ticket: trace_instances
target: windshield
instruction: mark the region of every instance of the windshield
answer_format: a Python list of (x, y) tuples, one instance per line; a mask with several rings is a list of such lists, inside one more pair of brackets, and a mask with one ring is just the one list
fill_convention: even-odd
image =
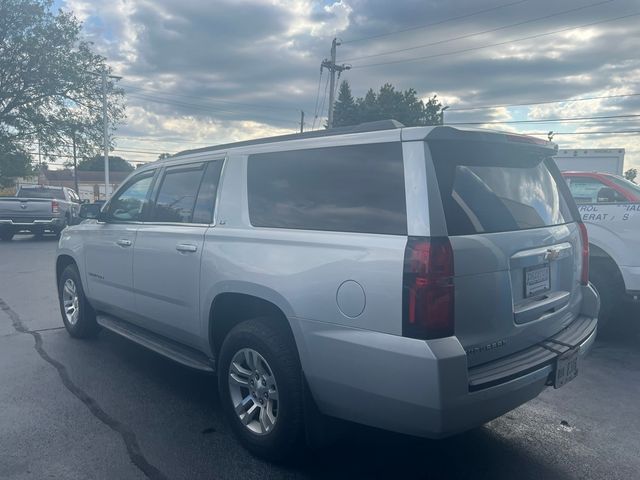
[(626, 179), (616, 176), (610, 175), (606, 177), (617, 185), (623, 188), (628, 192), (633, 193), (636, 197), (640, 196), (640, 185), (634, 183)]
[(51, 199), (55, 199), (64, 200), (65, 198), (64, 193), (62, 189), (40, 188), (27, 188), (21, 187), (16, 196), (20, 198), (34, 198)]

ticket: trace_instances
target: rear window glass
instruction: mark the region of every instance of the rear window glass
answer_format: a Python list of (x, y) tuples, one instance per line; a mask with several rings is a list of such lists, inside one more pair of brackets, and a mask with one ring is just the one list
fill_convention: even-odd
[(554, 177), (548, 168), (544, 158), (528, 153), (523, 149), (479, 145), (449, 146), (443, 145), (431, 148), (446, 219), (449, 235), (465, 235), (523, 230), (558, 225), (573, 221), (571, 212)]
[(250, 220), (253, 226), (279, 228), (386, 234), (407, 234), (406, 213), (402, 152), (400, 143), (379, 144), (333, 147), (251, 155), (248, 161), (248, 191)]
[(40, 188), (22, 188), (22, 186), (18, 192), (17, 197), (22, 198), (33, 198), (50, 199), (54, 199), (65, 200), (65, 196), (62, 189)]

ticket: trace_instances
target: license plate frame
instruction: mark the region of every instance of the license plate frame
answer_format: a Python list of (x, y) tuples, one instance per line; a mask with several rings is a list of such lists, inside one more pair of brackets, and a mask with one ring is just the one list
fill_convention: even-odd
[(554, 381), (553, 385), (555, 389), (560, 388), (576, 378), (579, 372), (579, 355), (580, 349), (579, 346), (566, 351), (556, 359), (556, 363), (554, 375)]
[(524, 283), (524, 297), (529, 298), (547, 292), (551, 290), (551, 270), (549, 262), (524, 268), (523, 285)]

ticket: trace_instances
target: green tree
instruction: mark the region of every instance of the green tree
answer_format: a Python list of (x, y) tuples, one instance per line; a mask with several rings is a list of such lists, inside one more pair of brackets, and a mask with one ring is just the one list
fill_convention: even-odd
[(26, 176), (33, 173), (30, 156), (21, 151), (8, 151), (4, 149), (0, 153), (0, 187), (8, 187), (14, 184), (13, 178), (18, 177)]
[(334, 106), (334, 126), (338, 127), (343, 126), (351, 125), (358, 123), (357, 108), (355, 101), (352, 95), (350, 87), (347, 81), (343, 81), (340, 85), (338, 98)]
[[(105, 70), (111, 72), (103, 57), (92, 52), (90, 43), (81, 39), (81, 25), (71, 12), (52, 11), (53, 0), (1, 0), (0, 8), (0, 154), (9, 152), (33, 152), (39, 143), (42, 156), (46, 159), (63, 152), (69, 154), (74, 136), (78, 154), (83, 155), (96, 153), (102, 141), (102, 84), (96, 73)], [(112, 129), (124, 118), (123, 92), (110, 79), (107, 83), (109, 123)]]
[[(96, 156), (78, 161), (77, 169), (80, 171), (104, 171), (104, 157), (96, 154)], [(109, 167), (110, 171), (132, 172), (134, 168), (131, 164), (121, 157), (117, 156), (109, 156)]]
[(637, 169), (633, 168), (630, 169), (624, 172), (624, 176), (626, 179), (635, 183), (635, 179), (637, 178), (638, 173)]
[(354, 102), (348, 83), (344, 80), (340, 87), (340, 94), (334, 108), (334, 126), (352, 125), (367, 122), (389, 119), (394, 119), (407, 126), (436, 125), (440, 123), (442, 105), (435, 95), (428, 100), (426, 104), (419, 98), (415, 89), (411, 88), (404, 91), (399, 91), (390, 83), (384, 84), (376, 94), (373, 89), (369, 89), (365, 96), (355, 100), (355, 110), (350, 108), (350, 100)]

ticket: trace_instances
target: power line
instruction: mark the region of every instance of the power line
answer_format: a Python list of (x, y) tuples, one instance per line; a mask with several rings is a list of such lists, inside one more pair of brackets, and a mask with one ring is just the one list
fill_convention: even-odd
[(518, 0), (518, 1), (507, 3), (470, 13), (453, 17), (446, 18), (441, 20), (425, 24), (415, 26), (404, 29), (355, 39), (341, 42), (344, 44), (353, 43), (388, 36), (415, 30), (421, 29), (454, 21), (467, 18), (489, 12), (527, 2), (528, 0)]
[(503, 108), (537, 105), (560, 103), (566, 103), (582, 101), (605, 99), (620, 98), (636, 96), (640, 96), (640, 93), (633, 93), (629, 94), (609, 95), (601, 96), (587, 97), (574, 99), (570, 98), (537, 102), (510, 104), (490, 105), (470, 107), (461, 107), (463, 108), (452, 107), (448, 109), (449, 112), (454, 111), (468, 111), (488, 109)]
[(616, 21), (640, 15), (640, 11), (635, 13), (581, 25), (533, 35), (496, 43), (467, 48), (455, 51), (435, 54), (431, 55), (400, 60), (353, 66), (352, 69), (357, 69), (396, 64), (417, 62), (428, 59), (453, 55), (475, 51), (487, 48), (509, 44), (556, 34), (600, 24)]
[(640, 116), (640, 114), (629, 114), (627, 115), (594, 116), (588, 117), (553, 118), (551, 119), (527, 120), (497, 121), (466, 122), (447, 122), (447, 125), (474, 125), (497, 124), (512, 124), (535, 123), (569, 122), (574, 121), (589, 121), (609, 119), (635, 118)]
[(149, 92), (171, 97), (171, 96), (176, 97), (191, 98), (201, 100), (199, 101), (205, 100), (214, 103), (222, 103), (232, 105), (237, 105), (255, 108), (272, 109), (277, 109), (287, 111), (294, 111), (299, 112), (299, 109), (265, 104), (257, 104), (225, 100), (194, 95), (171, 93), (162, 90), (136, 86), (124, 83), (125, 88), (128, 88), (136, 90)]
[(118, 135), (119, 139), (129, 140), (130, 139), (135, 142), (141, 141), (142, 142), (167, 143), (185, 144), (198, 145), (211, 145), (211, 142), (194, 142), (188, 139), (182, 140), (165, 139), (151, 136), (147, 137), (142, 137), (127, 135)]
[(312, 126), (312, 131), (314, 127), (315, 126), (315, 122), (318, 116), (318, 111), (319, 97), (322, 80), (323, 70), (325, 69), (321, 68), (320, 67), (320, 72), (318, 82), (317, 91), (314, 110), (314, 118)]
[(447, 43), (472, 37), (524, 25), (575, 12), (613, 2), (614, 0), (604, 0), (590, 4), (539, 17), (534, 18), (486, 30), (463, 35), (433, 42), (384, 52), (357, 57), (350, 58), (341, 61), (347, 62), (388, 55)]
[[(612, 135), (625, 134), (640, 134), (640, 130), (616, 130), (612, 131), (605, 131), (583, 132), (553, 132), (553, 136), (560, 135), (595, 135), (608, 134)], [(543, 135), (545, 136), (549, 134), (547, 132), (541, 133), (536, 132), (534, 133), (524, 132), (524, 134), (529, 135)]]
[[(325, 87), (323, 96), (320, 108), (318, 114), (320, 116), (321, 116), (324, 110), (324, 106), (326, 101), (329, 83), (329, 76), (327, 76), (327, 78), (325, 82)], [(313, 125), (315, 128), (315, 121), (318, 116), (317, 115), (315, 120), (314, 120)], [(320, 128), (320, 124), (319, 123), (318, 128)]]
[[(211, 113), (215, 112), (217, 113), (246, 114), (246, 112), (242, 112), (231, 110), (221, 109), (217, 107), (211, 107), (201, 104), (197, 104), (181, 101), (150, 96), (143, 94), (129, 94), (130, 97), (161, 104), (190, 108)], [(250, 116), (257, 118), (280, 123), (294, 124), (298, 127), (298, 122), (279, 118), (262, 115), (252, 115)]]

